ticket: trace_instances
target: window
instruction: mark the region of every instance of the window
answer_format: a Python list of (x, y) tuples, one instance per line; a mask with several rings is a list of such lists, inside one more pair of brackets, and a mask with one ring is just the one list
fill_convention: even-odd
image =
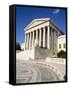
[(61, 48), (61, 44), (59, 44), (59, 48)]
[(66, 44), (64, 42), (63, 47), (64, 48), (66, 48)]

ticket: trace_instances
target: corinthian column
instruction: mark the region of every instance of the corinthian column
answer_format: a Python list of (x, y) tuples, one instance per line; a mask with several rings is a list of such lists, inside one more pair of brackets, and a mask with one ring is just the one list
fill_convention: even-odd
[(36, 30), (36, 46), (38, 43), (38, 30)]
[(46, 33), (45, 32), (45, 28), (43, 28), (43, 46), (45, 49), (46, 45), (46, 37), (45, 39), (46, 35), (45, 37)]
[(27, 35), (27, 49), (29, 49), (29, 32)]
[(41, 29), (39, 29), (39, 45), (41, 48)]
[(47, 48), (50, 49), (50, 27), (48, 25), (47, 30)]
[(34, 30), (33, 32), (33, 35), (32, 44), (34, 48)]
[(31, 49), (31, 31), (30, 33), (30, 40), (29, 45), (29, 49)]

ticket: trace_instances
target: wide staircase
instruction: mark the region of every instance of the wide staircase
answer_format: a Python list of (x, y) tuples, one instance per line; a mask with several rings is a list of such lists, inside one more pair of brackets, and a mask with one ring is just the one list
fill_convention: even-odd
[(35, 47), (35, 56), (34, 54), (35, 59), (45, 59), (47, 57), (52, 57), (53, 56), (53, 52), (51, 50), (43, 48), (37, 47)]
[(33, 59), (31, 60), (38, 59), (45, 59), (47, 57), (52, 57), (53, 56), (53, 52), (51, 50), (43, 48), (37, 47), (34, 48), (30, 50), (28, 50), (22, 51), (16, 54), (16, 58), (22, 60), (20, 59), (25, 60), (26, 60)]

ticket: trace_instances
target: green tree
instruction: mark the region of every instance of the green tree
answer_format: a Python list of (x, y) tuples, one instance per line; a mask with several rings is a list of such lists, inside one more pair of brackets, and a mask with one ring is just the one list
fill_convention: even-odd
[(21, 50), (20, 44), (18, 43), (16, 43), (16, 50)]
[(60, 58), (66, 58), (66, 52), (62, 50), (61, 51), (57, 53), (57, 56)]

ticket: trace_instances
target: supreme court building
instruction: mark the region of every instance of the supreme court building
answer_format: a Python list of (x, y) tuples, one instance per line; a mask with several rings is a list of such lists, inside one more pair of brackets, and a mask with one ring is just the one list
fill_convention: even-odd
[(30, 50), (36, 47), (38, 47), (45, 50), (49, 50), (46, 52), (51, 51), (53, 53), (57, 52), (57, 40), (58, 36), (63, 35), (64, 34), (56, 24), (49, 18), (39, 18), (41, 19), (36, 19), (32, 20), (32, 22), (27, 26), (26, 27), (24, 30), (25, 32), (25, 50)]

